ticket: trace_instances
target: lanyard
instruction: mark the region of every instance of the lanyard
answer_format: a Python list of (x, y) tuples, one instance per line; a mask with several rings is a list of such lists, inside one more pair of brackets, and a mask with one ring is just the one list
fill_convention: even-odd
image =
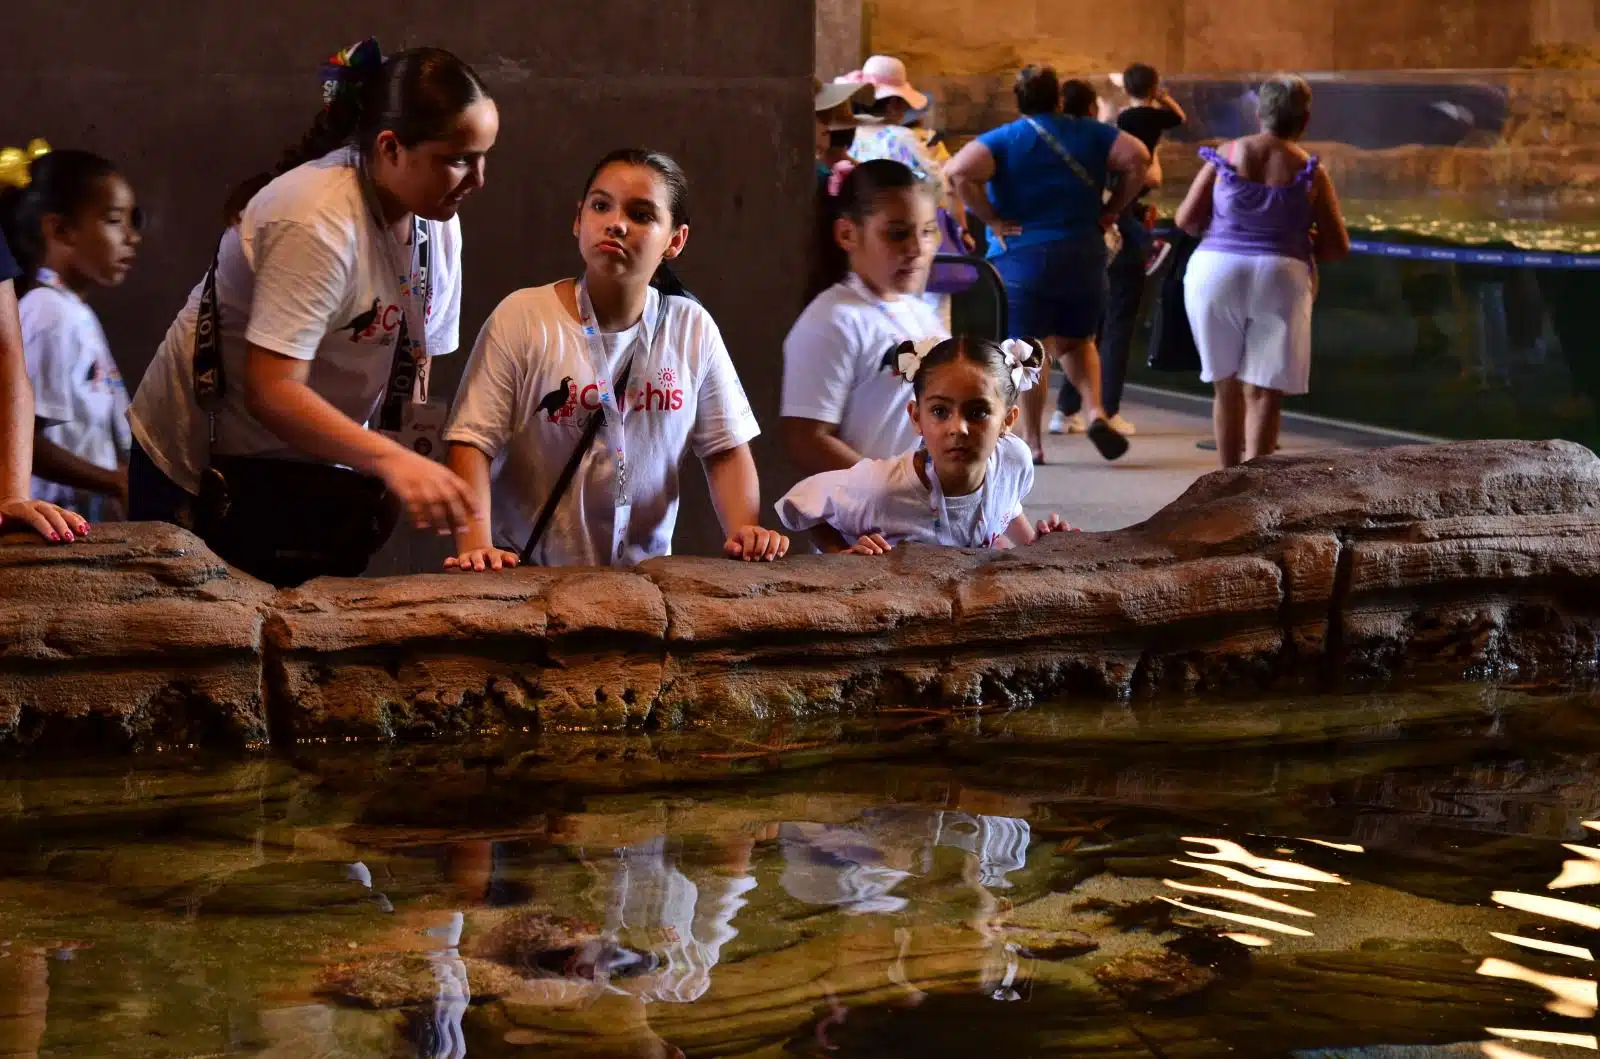
[(850, 273), (844, 282), (851, 291), (881, 313), (892, 325), (893, 333), (901, 340), (916, 341), (929, 336), (921, 333), (908, 333), (913, 330), (921, 331), (920, 327), (908, 328), (904, 320), (896, 314), (890, 304), (874, 294), (861, 278), (856, 273)]
[[(625, 412), (626, 393), (618, 395), (613, 392), (610, 367), (585, 279), (581, 277), (575, 280), (574, 291), (587, 351), (598, 394), (599, 406), (594, 414), (601, 416), (607, 445), (615, 461), (615, 504), (620, 510), (630, 506), (623, 416)], [(637, 367), (648, 374), (653, 353), (659, 353), (659, 345), (666, 328), (660, 325), (661, 296), (653, 287), (647, 291), (647, 302), (632, 345), (623, 362), (641, 361)], [(627, 518), (619, 514), (617, 535), (619, 539)]]
[(377, 196), (364, 165), (358, 161), (357, 172), (363, 198), (378, 230), (389, 274), (400, 282), (402, 317), (396, 340), (393, 362), (378, 417), (380, 430), (398, 431), (402, 428), (404, 408), (408, 401), (423, 404), (428, 400), (428, 374), (427, 321), (431, 303), (431, 241), (428, 225), (413, 213), (409, 267), (402, 270), (395, 238), (385, 223)]
[(935, 535), (941, 545), (963, 548), (988, 548), (995, 536), (989, 532), (990, 524), (990, 482), (996, 470), (996, 458), (992, 455), (985, 471), (985, 476), (979, 492), (978, 509), (978, 529), (981, 540), (975, 542), (955, 539), (956, 527), (952, 525), (945, 496), (937, 472), (932, 463), (931, 455), (925, 448), (920, 451), (925, 455), (924, 469), (928, 480), (931, 510)]

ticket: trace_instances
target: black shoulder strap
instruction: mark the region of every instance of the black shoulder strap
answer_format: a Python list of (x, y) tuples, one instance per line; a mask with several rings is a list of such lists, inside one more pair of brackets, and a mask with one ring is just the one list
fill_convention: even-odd
[(221, 321), (216, 286), (216, 277), (222, 241), (220, 239), (204, 281), (196, 318), (193, 361), (194, 390), (197, 403), (209, 420), (208, 444), (214, 445), (216, 440), (216, 421), (226, 390), (221, 343)]
[[(569, 489), (584, 456), (590, 449), (603, 423), (605, 413), (603, 408), (595, 411), (590, 417), (571, 455), (538, 515), (529, 537), (520, 554), (520, 560), (523, 565), (530, 564), (533, 554), (545, 533), (558, 505)], [(634, 358), (630, 357), (621, 370), (613, 392), (619, 395), (626, 395)]]

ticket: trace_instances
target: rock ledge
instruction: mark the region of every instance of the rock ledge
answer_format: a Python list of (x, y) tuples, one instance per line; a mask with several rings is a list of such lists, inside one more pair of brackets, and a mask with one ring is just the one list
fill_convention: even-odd
[(91, 541), (65, 550), (9, 535), (0, 550), (0, 744), (33, 751), (178, 744), (239, 745), (341, 737), (426, 738), (508, 728), (740, 725), (755, 720), (912, 704), (1013, 706), (1058, 693), (1099, 697), (1246, 689), (1291, 682), (1337, 683), (1419, 676), (1480, 676), (1517, 669), (1567, 674), (1592, 671), (1600, 642), (1600, 458), (1569, 442), (1477, 442), (1273, 458), (1206, 477), (1147, 523), (1114, 533), (1061, 535), (1020, 551), (980, 553), (910, 546), (886, 558), (800, 556), (769, 567), (679, 556), (628, 570), (524, 570), (501, 576), (430, 575), (364, 580), (325, 579), (281, 594), (225, 566), (188, 533), (156, 523), (98, 527)]

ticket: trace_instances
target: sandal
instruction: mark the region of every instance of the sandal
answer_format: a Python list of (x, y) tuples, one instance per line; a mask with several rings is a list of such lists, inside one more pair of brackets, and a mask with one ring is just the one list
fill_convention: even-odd
[(1124, 456), (1130, 447), (1128, 440), (1111, 426), (1107, 420), (1100, 418), (1091, 423), (1087, 431), (1087, 436), (1105, 460), (1114, 461)]

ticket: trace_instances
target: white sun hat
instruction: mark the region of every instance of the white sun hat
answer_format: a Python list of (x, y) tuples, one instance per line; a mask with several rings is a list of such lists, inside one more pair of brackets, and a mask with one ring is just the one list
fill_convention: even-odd
[(873, 86), (875, 100), (881, 101), (886, 98), (899, 98), (905, 101), (912, 110), (919, 111), (926, 109), (929, 101), (927, 95), (917, 90), (910, 84), (904, 63), (896, 57), (877, 55), (869, 58), (860, 70), (851, 72), (836, 80), (836, 84), (867, 84)]

